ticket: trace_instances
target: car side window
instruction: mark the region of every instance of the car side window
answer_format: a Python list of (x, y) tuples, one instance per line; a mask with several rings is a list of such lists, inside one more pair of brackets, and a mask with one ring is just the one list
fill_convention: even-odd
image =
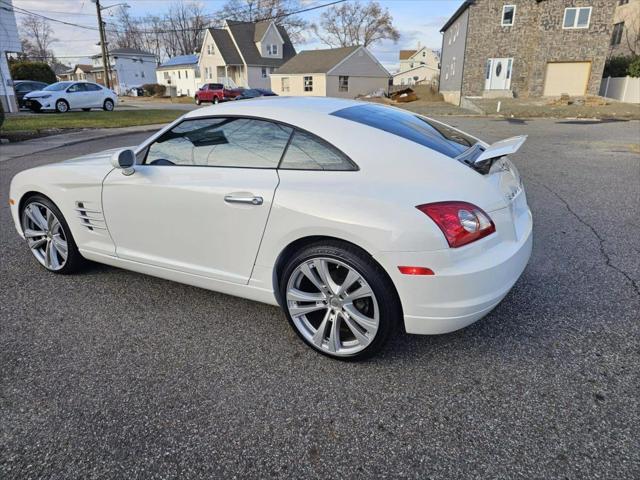
[(356, 165), (341, 152), (331, 145), (315, 136), (308, 133), (296, 130), (283, 159), (280, 165), (280, 169), (313, 170), (352, 171), (357, 169)]
[(27, 92), (31, 91), (32, 89), (30, 84), (21, 83), (21, 84), (16, 85), (15, 90), (15, 91), (20, 93)]
[(164, 134), (150, 146), (146, 159), (147, 165), (171, 165), (194, 166), (259, 168), (277, 168), (292, 131), (292, 128), (268, 121), (246, 118), (229, 117), (186, 120)]
[(95, 84), (90, 83), (86, 83), (85, 86), (87, 91), (98, 91), (103, 89), (99, 86)]
[(78, 83), (77, 83), (68, 88), (67, 92), (70, 93), (74, 93), (83, 92), (85, 91), (84, 84)]

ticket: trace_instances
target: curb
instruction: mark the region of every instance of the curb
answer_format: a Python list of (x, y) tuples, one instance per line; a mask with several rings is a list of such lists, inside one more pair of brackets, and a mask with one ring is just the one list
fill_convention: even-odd
[[(130, 134), (141, 133), (158, 130), (166, 126), (166, 124), (153, 124), (151, 125), (139, 126), (139, 129), (117, 129), (121, 131), (105, 132), (99, 135), (90, 135), (83, 138), (71, 139), (55, 145), (50, 145), (43, 148), (34, 150), (24, 154), (9, 156), (6, 158), (0, 158), (0, 163), (30, 155), (36, 154), (63, 147), (96, 140)], [(70, 134), (60, 134), (41, 138), (55, 139), (57, 137)], [(17, 142), (12, 145), (22, 144), (24, 146), (28, 146), (27, 142), (32, 140), (28, 140), (24, 142)], [(32, 139), (36, 141), (41, 139)]]

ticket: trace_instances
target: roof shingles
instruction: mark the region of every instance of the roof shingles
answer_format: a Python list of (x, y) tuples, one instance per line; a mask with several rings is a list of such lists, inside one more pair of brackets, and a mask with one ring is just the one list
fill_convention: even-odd
[(356, 46), (339, 48), (303, 51), (298, 54), (275, 71), (276, 74), (292, 74), (315, 73), (327, 73), (348, 56), (360, 47)]

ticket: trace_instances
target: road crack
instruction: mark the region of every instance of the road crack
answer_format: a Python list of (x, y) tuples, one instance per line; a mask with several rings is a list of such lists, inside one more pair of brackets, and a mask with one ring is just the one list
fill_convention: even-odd
[(598, 241), (600, 253), (604, 259), (607, 266), (624, 276), (631, 285), (637, 296), (640, 296), (640, 286), (636, 280), (632, 278), (629, 274), (612, 263), (611, 258), (604, 247), (605, 240), (595, 228), (574, 211), (569, 203), (558, 193), (546, 185), (534, 180), (529, 177), (525, 177), (528, 181), (545, 189), (559, 200), (565, 207), (581, 224), (585, 226), (591, 231)]

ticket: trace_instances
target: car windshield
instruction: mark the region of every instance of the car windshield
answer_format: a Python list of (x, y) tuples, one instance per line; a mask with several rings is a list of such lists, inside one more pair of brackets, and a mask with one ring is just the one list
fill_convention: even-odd
[(42, 90), (51, 91), (60, 91), (65, 89), (74, 83), (72, 82), (57, 82), (46, 87)]
[(378, 105), (371, 104), (349, 107), (333, 112), (332, 115), (379, 129), (425, 146), (450, 157), (455, 158), (467, 150), (477, 142), (475, 139), (445, 125), (416, 115), (410, 112)]

